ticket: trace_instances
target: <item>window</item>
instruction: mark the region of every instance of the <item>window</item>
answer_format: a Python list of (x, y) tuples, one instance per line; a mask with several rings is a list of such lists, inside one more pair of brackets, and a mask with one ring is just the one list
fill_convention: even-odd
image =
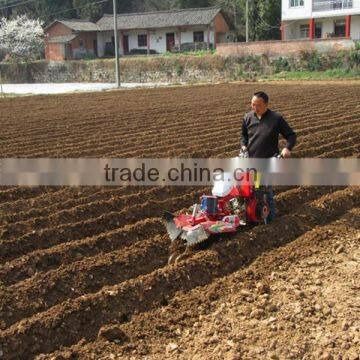
[(80, 48), (84, 48), (84, 42), (81, 38), (79, 41), (79, 46)]
[(147, 45), (147, 35), (145, 34), (139, 34), (138, 37), (138, 47), (146, 47)]
[(325, 0), (327, 1), (321, 0), (312, 0), (313, 4), (313, 11), (322, 11), (335, 10), (348, 9), (353, 8), (353, 0)]
[(297, 7), (304, 6), (304, 0), (290, 0), (290, 7)]
[(309, 24), (302, 24), (304, 25), (300, 25), (300, 38), (309, 38)]
[(193, 34), (193, 42), (204, 42), (204, 32), (202, 31), (194, 31)]
[(346, 32), (345, 27), (345, 21), (341, 20), (339, 21), (335, 21), (335, 23), (334, 32), (336, 37), (345, 37)]
[(315, 38), (321, 38), (322, 36), (322, 24), (320, 23), (316, 23), (315, 26)]

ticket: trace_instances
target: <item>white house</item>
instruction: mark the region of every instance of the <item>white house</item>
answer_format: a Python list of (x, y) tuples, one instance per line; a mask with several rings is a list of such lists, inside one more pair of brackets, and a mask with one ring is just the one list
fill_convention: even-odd
[[(174, 46), (179, 46), (185, 43), (202, 43), (207, 45), (207, 47), (215, 47), (218, 42), (225, 41), (225, 36), (229, 31), (229, 27), (225, 20), (219, 7), (183, 9), (176, 10), (138, 13), (119, 14), (117, 18), (119, 33), (119, 42), (120, 54), (125, 54), (132, 53), (132, 50), (142, 50), (148, 52), (154, 51), (158, 53), (163, 53), (167, 51), (171, 51)], [(99, 29), (97, 34), (98, 56), (103, 56), (107, 49), (112, 48), (114, 44), (113, 23), (113, 15), (104, 15), (96, 24)]]
[[(229, 31), (229, 27), (219, 7), (210, 7), (206, 8), (198, 8), (140, 13), (117, 14), (120, 55), (139, 53), (162, 53), (172, 50), (174, 46), (179, 47), (185, 44), (189, 44), (194, 48), (198, 47), (215, 48), (217, 43), (225, 41)], [(45, 28), (45, 54), (47, 60), (65, 60), (77, 58), (90, 54), (95, 57), (112, 56), (115, 48), (113, 15), (105, 15), (95, 23), (77, 19), (56, 20)]]
[(356, 40), (360, 39), (360, 0), (282, 0), (282, 21), (281, 28), (282, 40), (303, 39), (329, 38), (334, 37), (342, 37)]

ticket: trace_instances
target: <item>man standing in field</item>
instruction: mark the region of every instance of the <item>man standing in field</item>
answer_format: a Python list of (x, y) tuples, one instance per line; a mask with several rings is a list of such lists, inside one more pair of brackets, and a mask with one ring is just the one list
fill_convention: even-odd
[[(288, 141), (280, 153), (282, 157), (287, 158), (291, 156), (291, 151), (296, 142), (296, 134), (282, 116), (268, 108), (269, 97), (264, 91), (254, 93), (251, 101), (252, 111), (245, 115), (242, 126), (241, 147), (242, 151), (248, 151), (249, 157), (258, 158), (270, 158), (279, 153), (279, 133)], [(270, 211), (268, 221), (272, 221), (275, 216), (274, 192), (270, 186), (268, 196), (268, 200)]]

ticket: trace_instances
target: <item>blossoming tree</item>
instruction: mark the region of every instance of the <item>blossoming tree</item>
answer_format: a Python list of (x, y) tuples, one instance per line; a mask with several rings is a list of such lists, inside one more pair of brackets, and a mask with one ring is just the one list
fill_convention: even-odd
[(9, 55), (14, 60), (30, 60), (38, 58), (43, 48), (44, 44), (43, 38), (44, 34), (41, 20), (29, 19), (26, 15), (22, 15), (10, 20), (5, 18), (0, 20), (0, 51)]

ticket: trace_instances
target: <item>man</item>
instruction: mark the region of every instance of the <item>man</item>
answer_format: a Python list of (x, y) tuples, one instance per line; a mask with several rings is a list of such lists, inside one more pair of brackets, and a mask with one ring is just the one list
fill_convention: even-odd
[[(245, 115), (242, 126), (241, 147), (243, 151), (248, 151), (249, 157), (258, 158), (270, 158), (279, 153), (279, 133), (288, 141), (280, 153), (282, 157), (287, 158), (291, 156), (291, 151), (296, 142), (296, 134), (282, 116), (268, 108), (269, 96), (264, 92), (261, 91), (254, 94), (251, 103), (252, 107), (252, 111)], [(270, 186), (268, 196), (268, 200), (270, 211), (268, 221), (273, 221), (275, 214), (274, 193)]]

